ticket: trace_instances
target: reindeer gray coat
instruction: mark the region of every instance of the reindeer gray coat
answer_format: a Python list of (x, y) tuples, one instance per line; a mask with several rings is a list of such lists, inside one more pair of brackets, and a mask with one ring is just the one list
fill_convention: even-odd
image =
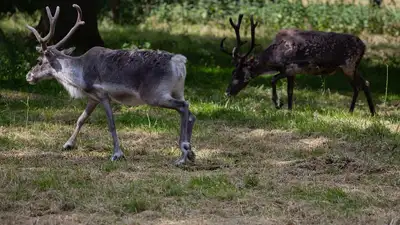
[[(133, 106), (144, 104), (177, 110), (181, 116), (181, 127), (179, 143), (182, 155), (176, 162), (177, 166), (188, 161), (194, 161), (195, 156), (191, 149), (190, 141), (195, 118), (189, 109), (189, 105), (184, 98), (184, 88), (186, 73), (186, 57), (182, 55), (169, 53), (164, 51), (148, 50), (114, 50), (101, 47), (94, 47), (83, 55), (78, 57), (69, 56), (70, 49), (61, 51), (57, 50), (59, 43), (50, 47), (46, 45), (51, 36), (59, 9), (58, 7), (56, 13), (53, 18), (48, 7), (46, 7), (51, 22), (49, 35), (42, 39), (33, 27), (29, 27), (42, 45), (41, 54), (36, 65), (28, 72), (26, 80), (32, 84), (44, 79), (55, 78), (68, 92), (72, 97), (77, 98), (88, 97), (88, 103), (86, 108), (77, 121), (76, 129), (63, 147), (66, 149), (74, 147), (78, 133), (86, 120), (100, 102), (104, 106), (108, 120), (109, 129), (113, 138), (114, 152), (111, 159), (115, 160), (123, 157), (116, 131), (110, 101)], [(74, 5), (78, 12), (78, 19), (76, 24), (69, 34), (60, 42), (64, 41), (78, 26), (83, 24), (81, 20), (81, 12), (79, 6)]]

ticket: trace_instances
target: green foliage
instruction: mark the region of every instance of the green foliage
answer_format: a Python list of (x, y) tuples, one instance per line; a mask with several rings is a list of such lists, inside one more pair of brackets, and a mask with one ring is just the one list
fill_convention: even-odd
[(284, 28), (298, 28), (307, 29), (310, 25), (317, 30), (356, 33), (366, 31), (370, 33), (399, 35), (398, 25), (400, 22), (400, 10), (396, 8), (379, 8), (366, 5), (348, 4), (339, 2), (334, 4), (320, 4), (314, 3), (307, 6), (303, 5), (301, 1), (297, 0), (296, 1), (282, 0), (277, 3), (272, 3), (268, 0), (260, 1), (243, 0), (234, 2), (226, 0), (219, 1), (215, 0), (183, 1), (161, 0), (123, 0), (121, 3), (120, 19), (122, 23), (138, 23), (144, 21), (149, 15), (159, 21), (168, 22), (179, 22), (193, 24), (203, 24), (218, 21), (229, 27), (227, 20), (230, 17), (236, 18), (239, 13), (243, 13), (247, 15), (252, 14), (266, 26), (272, 30), (278, 30)]
[(21, 0), (17, 1), (9, 0), (3, 0), (1, 1), (0, 2), (0, 14), (9, 12), (13, 13), (17, 11), (21, 11), (25, 12), (32, 13), (43, 6), (46, 2), (46, 0)]
[(34, 61), (35, 52), (31, 51), (27, 51), (26, 47), (25, 39), (22, 35), (17, 33), (14, 33), (10, 35), (4, 35), (3, 40), (0, 41), (0, 77), (9, 79), (14, 78), (18, 75), (23, 74), (30, 68), (30, 63)]

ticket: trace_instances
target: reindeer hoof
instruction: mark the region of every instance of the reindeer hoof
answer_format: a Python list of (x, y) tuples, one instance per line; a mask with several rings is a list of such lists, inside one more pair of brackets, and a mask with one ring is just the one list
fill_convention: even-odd
[(111, 158), (111, 161), (116, 161), (122, 159), (126, 159), (123, 153), (121, 152), (119, 153), (114, 153)]
[(189, 150), (187, 156), (188, 160), (190, 160), (191, 162), (195, 162), (195, 160), (196, 156), (194, 152), (190, 150), (190, 152)]
[(189, 142), (183, 142), (180, 144), (180, 148), (182, 152), (182, 153), (181, 157), (174, 162), (175, 166), (179, 166), (187, 163), (187, 161), (195, 162), (195, 153), (191, 150), (191, 146)]
[(63, 150), (70, 150), (74, 148), (74, 144), (73, 144), (69, 142), (65, 143), (63, 146)]
[(174, 165), (177, 166), (182, 166), (188, 163), (188, 162), (190, 163), (194, 163), (195, 159), (195, 153), (190, 150), (185, 153), (187, 154), (182, 154), (182, 156), (178, 159), (175, 161)]
[(181, 166), (185, 164), (186, 164), (186, 159), (182, 157), (180, 158), (174, 162), (174, 165), (177, 166)]
[(180, 158), (175, 161), (174, 165), (177, 166), (181, 166), (187, 164), (189, 162), (194, 163), (195, 159), (195, 153), (190, 150), (185, 154), (183, 154)]

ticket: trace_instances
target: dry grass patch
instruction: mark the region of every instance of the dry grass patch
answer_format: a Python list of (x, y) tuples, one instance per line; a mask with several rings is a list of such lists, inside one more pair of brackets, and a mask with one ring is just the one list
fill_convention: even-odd
[[(34, 126), (3, 129), (1, 137), (15, 137), (12, 146), (17, 142), (25, 143), (13, 150), (0, 152), (1, 175), (0, 200), (4, 203), (0, 213), (4, 221), (24, 224), (35, 221), (42, 224), (58, 221), (64, 224), (102, 224), (113, 223), (122, 224), (135, 221), (139, 224), (189, 224), (240, 224), (275, 224), (300, 223), (317, 224), (323, 221), (345, 224), (367, 218), (371, 221), (378, 221), (382, 216), (377, 213), (363, 214), (362, 210), (388, 210), (387, 215), (399, 208), (399, 204), (391, 199), (400, 193), (390, 181), (397, 167), (377, 163), (366, 151), (364, 156), (357, 151), (361, 143), (350, 143), (322, 136), (303, 136), (288, 130), (232, 127), (225, 123), (217, 123), (208, 127), (215, 135), (208, 135), (204, 130), (194, 136), (198, 162), (188, 170), (174, 167), (170, 163), (179, 153), (178, 149), (172, 150), (175, 140), (173, 134), (160, 132), (145, 132), (140, 129), (121, 129), (120, 136), (128, 156), (127, 160), (113, 163), (108, 161), (109, 150), (103, 149), (111, 145), (110, 138), (100, 138), (108, 135), (106, 130), (98, 130), (96, 126), (87, 126), (82, 136), (77, 149), (66, 152), (52, 148), (62, 144), (64, 139), (62, 134), (70, 125), (47, 125), (47, 131), (31, 135), (32, 130), (41, 126)], [(85, 140), (91, 135), (103, 150), (91, 150)], [(32, 151), (28, 143), (40, 142), (41, 139), (54, 141)], [(47, 132), (54, 134), (52, 139), (48, 138)], [(205, 122), (199, 121), (198, 126), (205, 126)], [(374, 192), (376, 188), (386, 191)]]

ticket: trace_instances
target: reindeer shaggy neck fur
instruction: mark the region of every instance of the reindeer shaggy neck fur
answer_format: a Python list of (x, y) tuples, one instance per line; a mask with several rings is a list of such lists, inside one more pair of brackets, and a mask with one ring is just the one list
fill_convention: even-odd
[[(250, 51), (244, 56), (239, 55), (238, 50), (245, 42), (241, 42), (239, 33), (240, 25), (243, 15), (239, 15), (238, 24), (234, 24), (231, 18), (230, 22), (235, 31), (237, 40), (237, 45), (234, 49), (232, 54), (235, 64), (235, 68), (232, 74), (232, 79), (231, 83), (226, 91), (228, 95), (235, 95), (247, 85), (250, 80), (260, 75), (267, 74), (276, 73), (272, 79), (272, 100), (276, 108), (280, 108), (282, 103), (278, 103), (278, 97), (276, 91), (276, 82), (283, 78), (287, 78), (288, 108), (292, 110), (294, 79), (297, 74), (324, 75), (331, 75), (338, 71), (342, 71), (350, 79), (350, 83), (353, 89), (353, 96), (349, 112), (353, 112), (360, 88), (364, 91), (368, 102), (370, 113), (374, 116), (375, 110), (369, 88), (369, 83), (362, 76), (358, 68), (360, 62), (365, 52), (366, 46), (358, 37), (350, 34), (315, 31), (307, 31), (296, 29), (290, 29), (282, 30), (276, 34), (275, 38), (271, 44), (261, 53), (249, 58), (246, 58), (253, 49), (255, 45), (255, 27), (256, 27), (251, 16), (251, 32), (252, 38)], [(221, 50), (228, 53), (223, 46), (224, 38), (221, 42)]]
[[(63, 147), (67, 149), (74, 147), (78, 133), (86, 120), (94, 110), (98, 104), (102, 104), (106, 112), (109, 129), (113, 139), (114, 150), (111, 159), (116, 160), (122, 158), (124, 154), (121, 149), (116, 131), (113, 115), (110, 103), (112, 101), (122, 104), (133, 106), (144, 104), (166, 108), (173, 109), (179, 112), (181, 116), (181, 128), (179, 141), (181, 156), (175, 163), (179, 165), (195, 159), (195, 155), (192, 151), (190, 143), (195, 117), (189, 110), (189, 105), (184, 98), (184, 86), (186, 75), (186, 68), (185, 64), (187, 60), (185, 56), (158, 50), (116, 50), (100, 47), (94, 47), (81, 56), (73, 57), (65, 54), (61, 51), (57, 50), (58, 44), (54, 46), (46, 46), (47, 41), (51, 38), (41, 38), (39, 35), (38, 40), (42, 43), (41, 55), (38, 59), (38, 64), (31, 69), (26, 78), (29, 83), (33, 84), (41, 80), (54, 78), (66, 89), (71, 97), (76, 98), (88, 97), (88, 103), (86, 108), (77, 121), (75, 130)], [(77, 25), (82, 25), (79, 6), (74, 5), (78, 11)], [(57, 17), (57, 12), (55, 17), (50, 17), (55, 21)], [(54, 26), (49, 29), (54, 31)], [(51, 14), (47, 8), (49, 16)]]

